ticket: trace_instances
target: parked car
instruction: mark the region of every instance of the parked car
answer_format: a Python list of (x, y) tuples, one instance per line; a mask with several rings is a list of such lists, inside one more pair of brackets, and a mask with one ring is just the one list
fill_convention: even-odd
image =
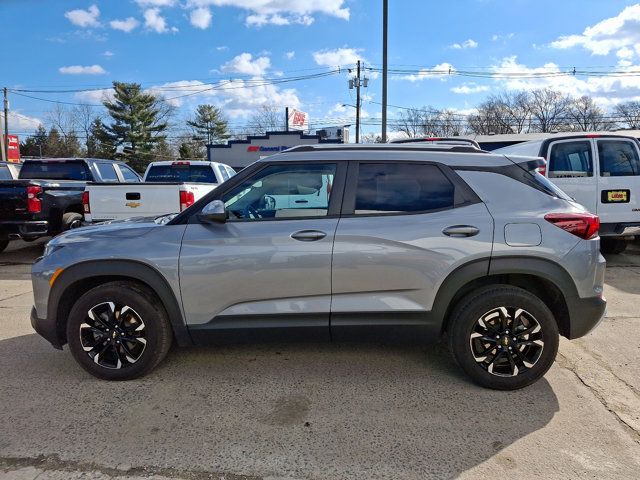
[(20, 237), (28, 242), (44, 236), (52, 236), (69, 229), (79, 227), (83, 219), (82, 195), (87, 182), (121, 182), (125, 180), (140, 181), (139, 176), (125, 164), (109, 160), (93, 159), (40, 159), (24, 161), (17, 180), (0, 180), (0, 252), (6, 248), (11, 237)]
[[(426, 342), (446, 334), (455, 359), (472, 380), (486, 387), (509, 390), (535, 383), (550, 367), (556, 355), (560, 334), (572, 340), (586, 334), (602, 319), (606, 303), (603, 294), (605, 259), (599, 254), (598, 219), (535, 171), (543, 164), (540, 158), (512, 159), (462, 146), (375, 145), (302, 146), (259, 160), (175, 217), (124, 221), (67, 232), (49, 242), (44, 256), (33, 265), (34, 307), (31, 320), (34, 329), (59, 349), (66, 343), (77, 362), (90, 373), (102, 379), (129, 379), (149, 373), (165, 356), (174, 340), (179, 346), (229, 340), (239, 335), (243, 340), (294, 337), (340, 340), (358, 338), (409, 339)], [(269, 199), (275, 195), (295, 198), (279, 205)], [(315, 196), (312, 206), (299, 196)]]
[(409, 138), (393, 140), (391, 143), (397, 144), (416, 143), (440, 145), (452, 145), (471, 146), (478, 149), (481, 149), (478, 143), (474, 140), (457, 137), (412, 137), (414, 138)]
[(547, 160), (547, 164), (541, 173), (591, 212), (598, 215), (602, 222), (600, 228), (601, 248), (604, 253), (622, 253), (626, 248), (629, 240), (640, 234), (640, 145), (638, 139), (626, 136), (609, 134), (581, 134), (566, 136), (555, 136), (547, 139), (525, 142), (493, 151), (507, 156), (516, 155), (540, 156)]
[(0, 162), (0, 180), (13, 180), (17, 179), (22, 164), (17, 163), (9, 162)]
[(147, 168), (142, 183), (113, 185), (114, 184), (92, 183), (87, 184), (83, 200), (85, 221), (97, 223), (113, 220), (120, 220), (137, 216), (159, 216), (182, 211), (204, 196), (220, 184), (235, 175), (235, 171), (230, 167), (220, 163), (204, 161), (162, 161), (151, 163)]

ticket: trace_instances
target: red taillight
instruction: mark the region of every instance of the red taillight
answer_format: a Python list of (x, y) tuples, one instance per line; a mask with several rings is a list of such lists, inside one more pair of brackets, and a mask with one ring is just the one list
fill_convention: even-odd
[(175, 161), (171, 163), (173, 164), (171, 165), (176, 166), (189, 166), (190, 164), (190, 162), (188, 161)]
[(544, 162), (544, 164), (535, 170), (543, 176), (546, 176), (547, 163), (545, 159)]
[(29, 213), (41, 213), (41, 202), (38, 196), (42, 192), (42, 188), (39, 186), (27, 186), (27, 207)]
[(589, 239), (597, 237), (600, 224), (599, 216), (588, 213), (552, 213), (545, 215), (545, 219), (556, 226), (572, 234), (584, 239)]
[(186, 191), (182, 190), (179, 192), (180, 198), (180, 211), (182, 211), (189, 207), (195, 202), (194, 193), (190, 191)]
[(84, 191), (82, 195), (82, 198), (83, 210), (85, 214), (89, 214), (91, 213), (90, 204), (90, 196), (89, 191)]

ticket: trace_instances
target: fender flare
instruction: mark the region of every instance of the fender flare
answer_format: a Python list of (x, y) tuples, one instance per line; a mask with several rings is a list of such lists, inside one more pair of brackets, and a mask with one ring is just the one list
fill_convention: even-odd
[[(152, 267), (144, 263), (133, 260), (93, 260), (79, 263), (71, 266), (64, 270), (56, 281), (50, 293), (48, 303), (48, 315), (51, 322), (59, 327), (58, 310), (61, 299), (70, 287), (78, 282), (98, 277), (124, 277), (139, 281), (149, 286), (156, 294), (166, 310), (177, 342), (179, 346), (185, 346), (193, 344), (184, 320), (178, 299), (162, 274)], [(58, 327), (58, 333), (62, 333)]]

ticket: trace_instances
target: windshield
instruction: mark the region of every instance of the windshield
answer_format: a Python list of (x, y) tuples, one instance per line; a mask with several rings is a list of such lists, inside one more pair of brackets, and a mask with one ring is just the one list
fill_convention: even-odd
[(29, 161), (24, 163), (19, 175), (19, 179), (40, 179), (63, 180), (92, 181), (92, 176), (90, 170), (85, 162), (70, 162), (52, 161), (48, 162), (44, 161)]
[(145, 182), (182, 182), (205, 183), (217, 183), (215, 175), (211, 166), (204, 165), (174, 164), (172, 165), (155, 165), (150, 168), (145, 178)]

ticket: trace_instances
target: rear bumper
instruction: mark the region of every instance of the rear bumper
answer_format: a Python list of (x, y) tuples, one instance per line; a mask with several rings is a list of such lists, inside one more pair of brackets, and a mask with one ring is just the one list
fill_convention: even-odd
[(53, 347), (61, 350), (62, 346), (59, 341), (57, 333), (57, 327), (55, 322), (47, 319), (40, 319), (34, 306), (31, 311), (30, 320), (32, 326), (36, 332), (52, 344)]
[(591, 297), (587, 298), (578, 298), (567, 302), (570, 320), (569, 339), (575, 339), (586, 335), (596, 327), (604, 318), (606, 310), (606, 300), (602, 297)]
[(37, 221), (0, 221), (0, 229), (10, 235), (16, 235), (26, 237), (34, 237), (47, 236), (49, 233), (49, 221)]
[(640, 223), (635, 222), (630, 222), (626, 223), (604, 223), (600, 225), (599, 234), (602, 237), (610, 237), (629, 236), (640, 235)]

